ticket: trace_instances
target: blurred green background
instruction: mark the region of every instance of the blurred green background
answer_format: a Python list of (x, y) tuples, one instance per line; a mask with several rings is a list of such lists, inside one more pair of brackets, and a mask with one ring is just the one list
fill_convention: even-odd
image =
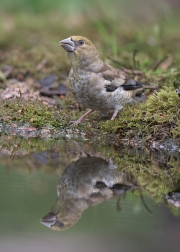
[(109, 16), (113, 16), (114, 12), (120, 18), (130, 15), (128, 14), (138, 14), (139, 17), (144, 17), (148, 18), (148, 16), (152, 16), (158, 12), (166, 13), (171, 8), (177, 8), (180, 4), (178, 0), (158, 0), (160, 1), (153, 0), (147, 1), (149, 0), (135, 0), (137, 1), (129, 0), (110, 0), (112, 1), (104, 0), (93, 0), (89, 1), (77, 0), (70, 1), (60, 0), (53, 0), (49, 1), (37, 0), (13, 0), (15, 1), (7, 0), (1, 0), (1, 11), (9, 11), (15, 13), (23, 11), (27, 11), (35, 13), (43, 13), (53, 11), (57, 11), (62, 14), (72, 15), (76, 12), (92, 13), (91, 14), (92, 17), (95, 13), (94, 11), (101, 12)]
[[(0, 49), (18, 48), (28, 49), (35, 45), (38, 50), (38, 54), (36, 58), (33, 54), (33, 61), (37, 61), (44, 56), (39, 51), (43, 52), (42, 43), (45, 47), (44, 52), (49, 61), (53, 57), (55, 51), (59, 49), (57, 46), (59, 40), (71, 35), (76, 34), (87, 36), (96, 44), (101, 55), (105, 58), (109, 55), (118, 55), (124, 50), (135, 50), (145, 46), (146, 42), (150, 47), (159, 45), (159, 38), (163, 39), (163, 34), (168, 30), (171, 34), (178, 29), (180, 4), (178, 0), (134, 0), (93, 0), (89, 1), (77, 0), (72, 1), (56, 0), (47, 1), (39, 0), (1, 0), (0, 5)], [(3, 59), (8, 59), (5, 54)]]
[[(135, 40), (143, 43), (146, 38), (150, 46), (158, 45), (157, 40), (168, 27), (170, 27), (171, 33), (177, 29), (178, 17), (179, 16), (180, 4), (178, 0), (134, 0), (93, 0), (89, 1), (77, 0), (72, 1), (56, 0), (47, 1), (39, 0), (1, 0), (0, 5), (0, 48), (19, 47), (26, 49), (35, 44), (43, 43), (46, 47), (50, 47), (49, 51), (54, 53), (53, 46), (56, 41), (55, 47), (57, 51), (57, 44), (60, 39), (75, 34), (83, 35), (89, 37), (97, 46), (102, 45), (102, 48), (99, 49), (101, 54), (105, 57), (109, 54), (118, 55), (121, 51), (118, 47), (128, 44), (127, 49), (139, 49), (140, 45), (134, 44)], [(162, 22), (166, 22), (166, 26), (162, 27)], [(104, 49), (108, 51), (104, 56)], [(47, 43), (49, 39), (51, 39), (51, 43)], [(45, 56), (50, 58), (50, 54)]]

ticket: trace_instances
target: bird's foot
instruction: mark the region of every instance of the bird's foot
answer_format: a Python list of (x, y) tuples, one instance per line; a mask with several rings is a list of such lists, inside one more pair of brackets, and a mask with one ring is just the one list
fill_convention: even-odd
[[(79, 124), (84, 121), (85, 121), (85, 119), (84, 117), (81, 121), (80, 117), (78, 120), (74, 121), (69, 121), (70, 126), (74, 126)], [(88, 119), (87, 118), (87, 120), (88, 120)]]
[(81, 153), (82, 153), (84, 157), (91, 157), (89, 153), (88, 155), (87, 151), (86, 153), (85, 150), (79, 145), (80, 144), (75, 141), (73, 141), (76, 146)]
[(70, 126), (74, 126), (77, 125), (83, 121), (84, 120), (79, 120), (79, 119), (75, 121), (69, 121)]
[(111, 120), (114, 120), (117, 115), (119, 111), (120, 110), (115, 109), (112, 117), (111, 116)]
[[(85, 117), (94, 111), (95, 110), (89, 110), (88, 112), (83, 115), (77, 120), (72, 123), (71, 126), (74, 126), (82, 122), (83, 120), (84, 122)], [(70, 121), (70, 123), (71, 123), (71, 122)]]

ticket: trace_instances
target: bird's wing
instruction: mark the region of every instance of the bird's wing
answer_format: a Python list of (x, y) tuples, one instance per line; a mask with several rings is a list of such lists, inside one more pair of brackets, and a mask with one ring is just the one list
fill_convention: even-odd
[(124, 90), (128, 91), (138, 89), (140, 89), (146, 86), (146, 85), (137, 81), (136, 81), (128, 76), (128, 75), (119, 69), (116, 69), (108, 65), (104, 64), (100, 71), (99, 72), (104, 79), (104, 80), (109, 81), (109, 83), (105, 85), (106, 91), (108, 92), (112, 92), (116, 90), (117, 88), (121, 86)]

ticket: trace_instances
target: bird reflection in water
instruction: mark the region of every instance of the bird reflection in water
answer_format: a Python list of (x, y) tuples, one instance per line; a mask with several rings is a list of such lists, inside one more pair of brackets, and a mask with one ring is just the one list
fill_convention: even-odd
[(69, 164), (69, 166), (65, 169), (60, 178), (57, 187), (57, 194), (58, 198), (48, 214), (42, 218), (40, 222), (44, 225), (54, 230), (65, 230), (73, 226), (80, 219), (82, 214), (84, 210), (93, 205), (98, 204), (118, 195), (122, 195), (125, 191), (130, 190), (136, 189), (138, 186), (136, 179), (130, 174), (126, 172), (118, 170), (111, 160), (107, 160), (103, 158), (90, 155), (86, 153), (86, 157), (81, 158)]

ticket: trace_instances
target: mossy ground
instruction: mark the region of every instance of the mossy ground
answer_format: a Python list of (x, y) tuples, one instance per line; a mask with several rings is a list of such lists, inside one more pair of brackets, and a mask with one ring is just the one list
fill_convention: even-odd
[(155, 137), (160, 140), (169, 137), (180, 137), (180, 100), (172, 85), (171, 87), (163, 86), (161, 90), (148, 97), (146, 101), (141, 104), (137, 103), (132, 106), (126, 106), (120, 113), (118, 120), (112, 121), (101, 122), (100, 124), (102, 129), (114, 132), (114, 133), (121, 132), (122, 134), (127, 136), (126, 132), (130, 132), (132, 138), (133, 134), (137, 134), (146, 138)]
[(30, 99), (26, 100), (20, 97), (18, 97), (18, 98), (10, 100), (9, 99), (0, 102), (0, 109), (2, 110), (0, 119), (5, 123), (15, 122), (28, 123), (32, 126), (35, 127), (43, 128), (47, 127), (51, 127), (55, 128), (56, 127), (60, 128), (60, 129), (65, 127), (66, 123), (64, 119), (64, 115), (59, 110), (54, 108), (55, 107), (48, 107), (44, 105), (41, 101), (37, 100), (32, 100)]

